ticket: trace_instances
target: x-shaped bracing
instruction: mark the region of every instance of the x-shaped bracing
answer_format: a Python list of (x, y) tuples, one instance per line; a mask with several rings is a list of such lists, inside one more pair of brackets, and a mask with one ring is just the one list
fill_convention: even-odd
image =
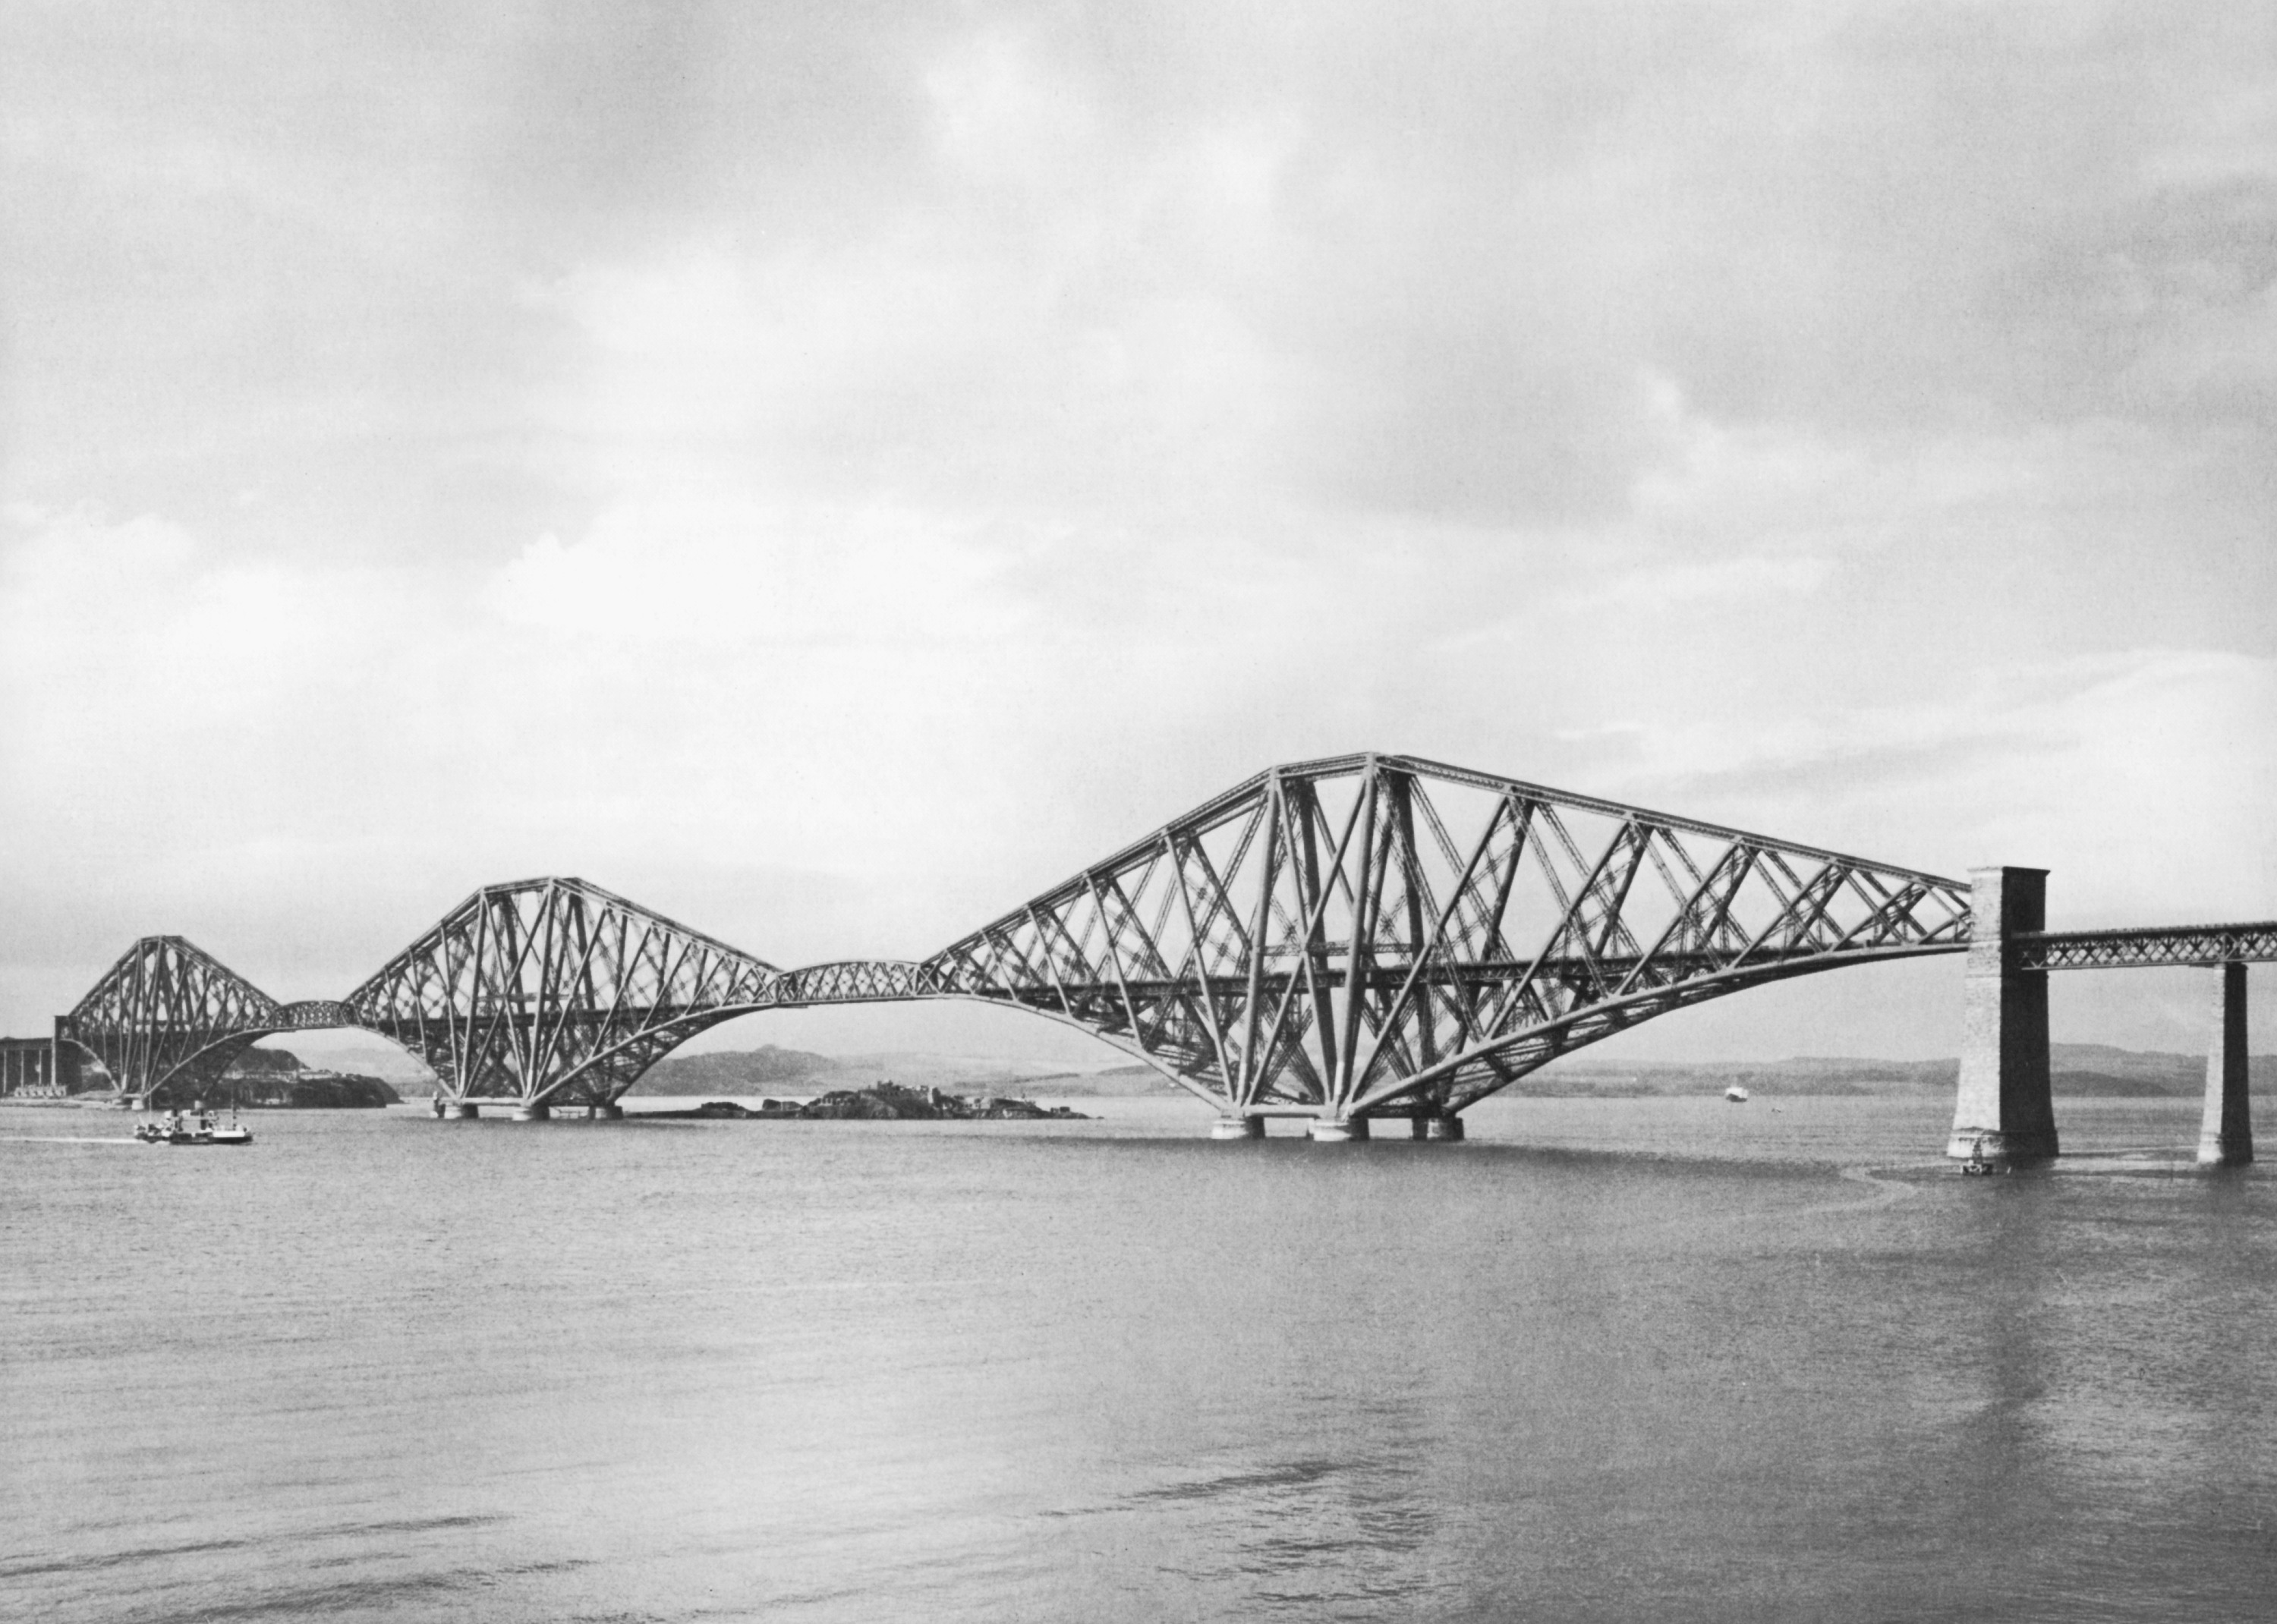
[(1664, 1013), (1755, 984), (1847, 964), (1961, 950), (1969, 918), (1961, 882), (1398, 755), (1358, 755), (1262, 772), (922, 961), (850, 960), (784, 970), (582, 880), (545, 877), (478, 890), (339, 1004), (283, 1006), (178, 937), (147, 937), (65, 1021), (114, 1074), (146, 1092), (177, 1076), (204, 1076), (260, 1035), (346, 1021), (391, 1037), (426, 1059), (450, 1096), (563, 1104), (612, 1102), (670, 1049), (713, 1024), (765, 1009), (952, 997), (1015, 1006), (1081, 1028), (1138, 1057), (1228, 1114), (1429, 1114), (1458, 1112), (1562, 1053)]

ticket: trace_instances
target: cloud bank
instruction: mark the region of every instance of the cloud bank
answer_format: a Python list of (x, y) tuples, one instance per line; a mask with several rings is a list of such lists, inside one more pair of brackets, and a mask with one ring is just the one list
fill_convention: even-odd
[[(8, 194), (0, 392), (0, 878), (15, 926), (0, 957), (0, 1026), (34, 1031), (136, 933), (179, 930), (286, 997), (337, 991), (481, 881), (575, 871), (778, 959), (925, 951), (1266, 763), (1361, 747), (1407, 750), (1947, 871), (1987, 860), (2044, 863), (2071, 923), (2276, 914), (2277, 536), (2277, 122), (2268, 19), (2237, 10), (1781, 6), (1466, 9), (960, 6), (565, 11), (507, 5), (389, 10), (21, 8), (2, 22)], [(2152, 994), (2116, 991), (2075, 1036), (2195, 1042)], [(1860, 1045), (1951, 1047), (1927, 993), (1897, 1023), (1843, 1007)], [(1841, 1046), (1771, 1005), (1725, 1045)]]

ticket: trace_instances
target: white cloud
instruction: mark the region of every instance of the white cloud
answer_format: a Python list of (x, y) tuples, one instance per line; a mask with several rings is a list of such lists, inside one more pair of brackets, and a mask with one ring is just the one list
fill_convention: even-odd
[(981, 181), (1037, 186), (1075, 167), (1073, 160), (1092, 148), (1097, 133), (1091, 104), (1063, 69), (1040, 58), (1033, 42), (1009, 33), (984, 32), (955, 46), (924, 74), (924, 85), (932, 104), (934, 141), (950, 165)]
[(765, 504), (747, 494), (683, 489), (616, 503), (598, 516), (587, 536), (570, 545), (544, 535), (491, 576), (482, 595), (486, 607), (508, 623), (573, 635), (598, 649), (636, 649), (644, 656), (664, 644), (687, 656), (731, 643), (754, 652), (849, 647), (890, 658), (932, 645), (963, 645), (1009, 637), (1024, 620), (1020, 603), (1000, 588), (1007, 560), (971, 533), (928, 515), (881, 506), (862, 509)]
[(28, 513), (31, 532), (11, 541), (0, 562), (0, 650), (17, 702), (0, 713), (11, 735), (11, 759), (21, 765), (65, 766), (71, 759), (133, 766), (159, 758), (179, 764), (216, 731), (243, 726), (278, 670), (299, 666), (319, 652), (315, 606), (306, 577), (290, 567), (217, 561), (181, 526), (153, 513), (118, 521), (86, 506), (59, 514)]
[[(727, 8), (649, 82), (620, 83), (621, 35), (603, 18), (497, 19), (414, 61), (344, 24), (276, 44), (259, 112), (213, 99), (177, 41), (119, 50), (103, 21), (42, 15), (9, 126), (22, 220), (11, 284), (0, 625), (7, 883), (44, 936), (210, 919), (296, 961), (362, 962), (480, 879), (558, 867), (641, 894), (773, 955), (926, 947), (1267, 762), (1356, 747), (1400, 748), (1938, 867), (1992, 856), (2054, 867), (2059, 903), (2110, 916), (2269, 909), (2270, 689), (2268, 101), (2219, 22), (2163, 28), (2149, 47), (1984, 14), (1970, 53), (1908, 23), (1788, 26), (1771, 13), (1182, 15), (796, 26), (797, 8)], [(337, 118), (343, 85), (367, 96), (370, 119)]]
[(2052, 910), (2072, 926), (2265, 917), (2277, 913), (2277, 846), (2260, 812), (2277, 792), (2277, 760), (2255, 743), (2277, 729), (2277, 661), (2227, 654), (2149, 649), (2030, 665), (1985, 664), (1954, 697), (1848, 709), (1800, 704), (1775, 720), (1753, 713), (1641, 728), (1625, 777), (1637, 796), (1680, 810), (1712, 797), (1732, 820), (1775, 834), (1950, 873), (1986, 862), (2051, 868)]
[[(1562, 595), (1558, 606), (1568, 612), (1593, 614), (1659, 613), (1679, 609), (1711, 610), (1719, 605), (1759, 603), (1766, 599), (1803, 599), (1820, 589), (1832, 569), (1828, 560), (1811, 558), (1736, 557), (1694, 564), (1672, 564), (1626, 571)], [(1789, 612), (1808, 613), (1801, 605), (1790, 605)]]

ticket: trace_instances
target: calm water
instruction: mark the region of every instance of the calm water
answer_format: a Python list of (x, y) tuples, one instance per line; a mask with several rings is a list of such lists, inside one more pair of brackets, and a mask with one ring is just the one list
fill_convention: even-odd
[(0, 1112), (0, 1612), (56, 1620), (1822, 1620), (2263, 1618), (2277, 1576), (2277, 1173), (2203, 1177), (2176, 1164), (2197, 1134), (2194, 1104), (2061, 1104), (2069, 1161), (2051, 1175), (1963, 1180), (1937, 1157), (1950, 1105), (1880, 1100), (1492, 1103), (1463, 1145), (1209, 1144), (1198, 1106), (1105, 1101), (1113, 1121), (1066, 1124), (438, 1124), (412, 1112), (262, 1114), (251, 1151), (181, 1151), (55, 1137), (125, 1135), (130, 1118), (63, 1109)]

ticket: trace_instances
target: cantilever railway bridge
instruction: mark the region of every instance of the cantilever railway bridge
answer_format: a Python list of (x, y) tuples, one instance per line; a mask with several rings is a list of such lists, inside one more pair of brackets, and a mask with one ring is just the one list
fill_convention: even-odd
[[(1861, 963), (1958, 952), (2008, 992), (2038, 984), (2043, 1084), (2046, 968), (2277, 958), (2277, 924), (2056, 935), (2041, 930), (2034, 870), (1985, 870), (1972, 884), (1407, 756), (1368, 753), (1267, 770), (921, 960), (851, 960), (785, 969), (577, 878), (547, 877), (482, 888), (341, 999), (280, 1004), (179, 936), (140, 939), (56, 1027), (138, 1102), (207, 1091), (238, 1052), (264, 1036), (316, 1028), (359, 1027), (397, 1041), (431, 1066), (455, 1115), (493, 1103), (531, 1118), (569, 1105), (605, 1113), (661, 1056), (708, 1026), (768, 1009), (940, 998), (1007, 1005), (1080, 1028), (1149, 1064), (1217, 1110), (1222, 1136), (1254, 1135), (1268, 1115), (1306, 1116), (1318, 1138), (1364, 1137), (1370, 1121), (1406, 1117), (1418, 1136), (1459, 1137), (1461, 1111), (1550, 1059), (1656, 1015), (1771, 981)], [(2025, 1154), (2037, 1144), (2012, 1114), (1979, 1127)]]

